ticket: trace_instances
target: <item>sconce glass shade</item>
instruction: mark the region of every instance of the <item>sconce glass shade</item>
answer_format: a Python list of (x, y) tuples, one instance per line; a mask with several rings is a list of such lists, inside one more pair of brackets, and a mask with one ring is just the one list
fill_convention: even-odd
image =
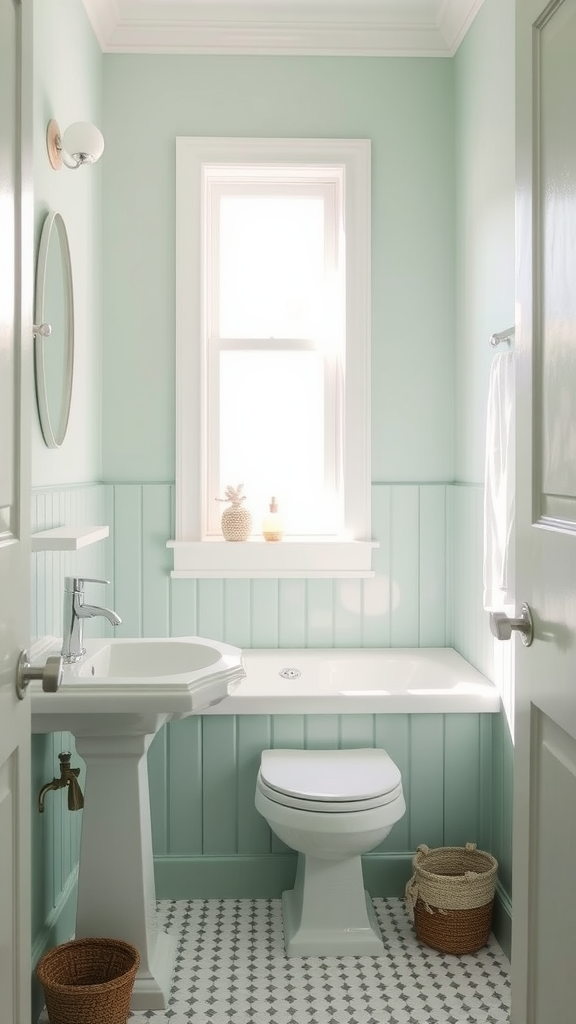
[(63, 163), (71, 169), (75, 169), (85, 164), (93, 164), (100, 158), (104, 149), (104, 139), (98, 128), (87, 122), (76, 122), (68, 127), (62, 138), (58, 124), (53, 118), (48, 124), (46, 137), (47, 147), (50, 164), (55, 170), (59, 170)]
[(67, 164), (66, 156), (70, 156), (73, 162), (72, 166), (79, 166), (85, 163), (93, 164), (100, 158), (104, 150), (104, 138), (98, 128), (87, 122), (75, 122), (68, 127), (64, 133), (62, 140), (63, 158)]

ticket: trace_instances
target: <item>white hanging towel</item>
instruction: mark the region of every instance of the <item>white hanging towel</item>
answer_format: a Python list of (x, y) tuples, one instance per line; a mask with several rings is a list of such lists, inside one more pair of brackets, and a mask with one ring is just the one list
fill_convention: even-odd
[(515, 488), (515, 352), (497, 353), (493, 359), (490, 374), (487, 408), (485, 465), (484, 517), (483, 605), (486, 610), (502, 610), (503, 606), (514, 603), (514, 536)]

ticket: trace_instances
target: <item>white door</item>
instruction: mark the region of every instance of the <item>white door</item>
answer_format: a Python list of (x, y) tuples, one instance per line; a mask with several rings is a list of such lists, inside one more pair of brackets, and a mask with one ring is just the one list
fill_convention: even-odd
[(530, 648), (517, 643), (512, 969), (512, 1024), (575, 1024), (576, 1009), (576, 0), (518, 0), (516, 44), (517, 82), (517, 356), (518, 360), (517, 479), (517, 599), (531, 605), (536, 635)]
[(0, 1021), (4, 1024), (30, 1024), (30, 698), (18, 701), (15, 690), (16, 668), (19, 653), (29, 640), (29, 585), (30, 569), (29, 516), (30, 496), (29, 467), (30, 434), (29, 429), (30, 357), (32, 294), (32, 223), (29, 142), (30, 65), (30, 6), (26, 0), (0, 0)]

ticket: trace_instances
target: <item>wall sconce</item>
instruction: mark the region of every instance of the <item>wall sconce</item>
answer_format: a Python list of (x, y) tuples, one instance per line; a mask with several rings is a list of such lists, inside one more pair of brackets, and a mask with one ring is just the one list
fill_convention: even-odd
[(59, 170), (63, 164), (72, 169), (76, 169), (84, 164), (92, 164), (98, 161), (104, 151), (104, 139), (98, 128), (87, 122), (75, 122), (68, 127), (62, 136), (57, 122), (51, 119), (47, 127), (46, 143), (50, 163), (54, 170)]

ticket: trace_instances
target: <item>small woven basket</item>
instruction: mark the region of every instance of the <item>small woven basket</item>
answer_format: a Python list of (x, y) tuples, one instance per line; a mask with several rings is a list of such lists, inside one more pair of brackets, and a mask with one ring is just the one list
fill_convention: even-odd
[(419, 846), (413, 861), (414, 874), (406, 886), (406, 899), (413, 918), (416, 934), (419, 940), (434, 949), (450, 954), (463, 954), (477, 951), (488, 942), (491, 926), (498, 865), (494, 857), (469, 843), (464, 847), (445, 847), (430, 849), (424, 845)]
[(102, 938), (85, 938), (65, 943), (50, 950), (40, 958), (36, 968), (36, 974), (43, 988), (50, 1024), (126, 1024), (130, 1009), (130, 1002), (135, 978), (140, 962), (139, 952), (135, 947), (121, 940)]

